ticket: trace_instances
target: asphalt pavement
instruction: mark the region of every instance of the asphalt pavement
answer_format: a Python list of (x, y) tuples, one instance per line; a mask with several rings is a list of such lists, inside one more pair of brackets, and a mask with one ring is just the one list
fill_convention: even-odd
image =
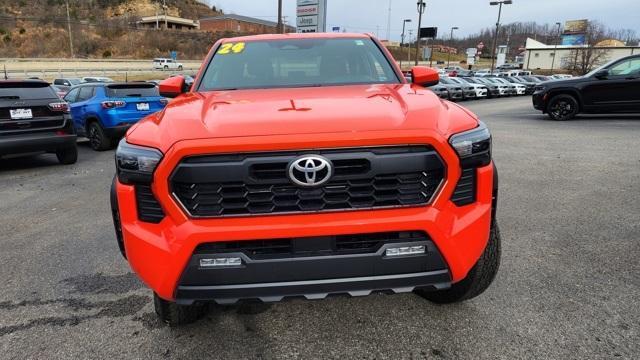
[(114, 171), (113, 152), (96, 153), (85, 143), (80, 144), (79, 162), (72, 166), (59, 166), (53, 154), (0, 161), (0, 359), (141, 358), (417, 358), (446, 359), (638, 359), (640, 351), (640, 116), (584, 116), (569, 122), (553, 122), (532, 109), (529, 97), (463, 102), (492, 129), (494, 157), (500, 172), (500, 195), (498, 217), (503, 239), (502, 264), (496, 280), (483, 296), (456, 305), (434, 305), (413, 294), (379, 295), (358, 298), (336, 297), (318, 301), (294, 300), (270, 305), (248, 304), (211, 310), (200, 322), (173, 330), (156, 320), (150, 291), (133, 275), (116, 248), (107, 194)]

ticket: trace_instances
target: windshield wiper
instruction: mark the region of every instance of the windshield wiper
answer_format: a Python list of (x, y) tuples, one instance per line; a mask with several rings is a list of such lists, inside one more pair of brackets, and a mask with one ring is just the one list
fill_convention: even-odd
[(0, 96), (0, 100), (1, 99), (16, 100), (21, 98), (18, 96), (13, 95), (9, 95), (7, 96)]

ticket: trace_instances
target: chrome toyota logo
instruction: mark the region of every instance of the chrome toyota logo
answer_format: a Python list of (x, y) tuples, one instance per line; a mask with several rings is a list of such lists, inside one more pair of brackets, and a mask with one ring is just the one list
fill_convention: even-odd
[(298, 185), (308, 187), (321, 185), (327, 182), (331, 178), (333, 170), (329, 160), (319, 155), (310, 155), (301, 157), (295, 160), (289, 165), (288, 174), (292, 182)]

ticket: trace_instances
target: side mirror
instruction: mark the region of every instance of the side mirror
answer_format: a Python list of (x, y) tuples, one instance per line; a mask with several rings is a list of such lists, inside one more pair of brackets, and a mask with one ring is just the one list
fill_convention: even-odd
[(609, 70), (604, 69), (599, 71), (594, 74), (594, 77), (598, 79), (606, 79), (609, 75)]
[(426, 67), (422, 66), (415, 66), (411, 69), (412, 79), (412, 83), (425, 87), (428, 87), (436, 85), (439, 83), (439, 75), (437, 71), (431, 68)]
[(159, 91), (161, 96), (169, 98), (173, 98), (187, 92), (189, 89), (186, 88), (185, 79), (183, 76), (179, 75), (164, 80), (159, 83)]

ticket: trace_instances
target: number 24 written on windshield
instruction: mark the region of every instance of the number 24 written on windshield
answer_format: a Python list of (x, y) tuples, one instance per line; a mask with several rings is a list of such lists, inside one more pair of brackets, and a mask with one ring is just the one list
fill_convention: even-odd
[(245, 48), (245, 44), (244, 42), (241, 42), (237, 43), (228, 43), (222, 44), (220, 48), (217, 53), (223, 55), (230, 54), (234, 54), (241, 53)]

